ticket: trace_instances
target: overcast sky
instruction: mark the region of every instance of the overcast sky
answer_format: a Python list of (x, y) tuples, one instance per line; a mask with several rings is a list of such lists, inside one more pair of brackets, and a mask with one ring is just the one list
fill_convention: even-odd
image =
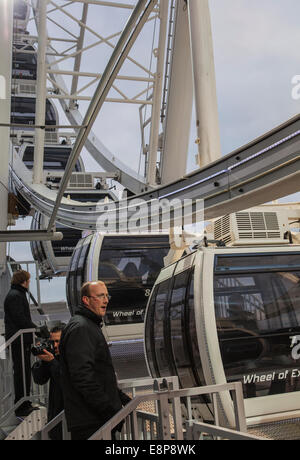
[(296, 0), (224, 0), (210, 0), (213, 30), (219, 107), (222, 149), (222, 153), (227, 153), (249, 141), (300, 112), (300, 101), (293, 100), (291, 94), (292, 88), (291, 81), (293, 76), (300, 73), (299, 49), (300, 41), (300, 29), (298, 20), (300, 13), (300, 2)]
[[(300, 101), (292, 99), (292, 77), (300, 74), (299, 48), (300, 42), (300, 0), (210, 0), (214, 45), (222, 154), (227, 154), (290, 118), (300, 112)], [(138, 107), (121, 104), (105, 104), (95, 127), (99, 137), (108, 148), (125, 161), (132, 163), (132, 168), (137, 167), (140, 149), (140, 140), (138, 122)], [(89, 21), (96, 30), (107, 35), (112, 31), (122, 27), (129, 13), (127, 9), (122, 11), (121, 17), (113, 9), (100, 7), (90, 7)], [(105, 56), (109, 54), (107, 48), (99, 56), (94, 49), (85, 57), (84, 68), (89, 71), (102, 71), (105, 65)], [(151, 33), (146, 31), (133, 52), (145, 62), (149, 62), (151, 51)], [(15, 244), (10, 247), (10, 254), (18, 259), (30, 256), (29, 245)], [(193, 142), (195, 134), (192, 129), (188, 168), (189, 172), (196, 167), (194, 160), (196, 148)], [(85, 154), (87, 170), (96, 170), (96, 163)], [(60, 280), (56, 282), (60, 287), (59, 292), (64, 294), (64, 283)], [(96, 39), (90, 34), (86, 35), (87, 44)], [(77, 3), (74, 7), (74, 14), (80, 11)], [(132, 70), (129, 64), (125, 71)], [(87, 105), (81, 104), (82, 108)]]

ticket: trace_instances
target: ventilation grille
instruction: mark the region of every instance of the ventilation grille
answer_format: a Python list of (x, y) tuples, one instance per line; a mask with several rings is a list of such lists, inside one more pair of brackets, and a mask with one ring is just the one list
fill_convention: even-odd
[(284, 239), (284, 231), (279, 222), (278, 213), (274, 212), (247, 211), (225, 216), (214, 222), (214, 239), (224, 241), (227, 245), (232, 244), (237, 244), (245, 242), (249, 243), (249, 240), (261, 243), (264, 241), (267, 245), (272, 240), (279, 240), (282, 242)]
[(31, 83), (32, 84), (28, 83), (26, 84), (24, 83), (20, 83), (19, 86), (19, 93), (23, 93), (33, 95), (37, 94), (36, 93), (36, 85)]
[(280, 225), (279, 227), (278, 216), (276, 212), (240, 212), (236, 214), (236, 219), (238, 230), (238, 235), (240, 239), (274, 239), (281, 238)]
[(230, 215), (226, 215), (220, 219), (215, 222), (214, 229), (214, 238), (217, 240), (221, 240), (228, 243), (231, 242), (230, 227)]
[(83, 189), (87, 188), (89, 189), (93, 188), (94, 184), (93, 183), (93, 177), (91, 174), (83, 173), (73, 173), (69, 182), (69, 188), (74, 189)]
[(45, 131), (45, 144), (59, 144), (59, 139), (58, 132), (54, 131)]

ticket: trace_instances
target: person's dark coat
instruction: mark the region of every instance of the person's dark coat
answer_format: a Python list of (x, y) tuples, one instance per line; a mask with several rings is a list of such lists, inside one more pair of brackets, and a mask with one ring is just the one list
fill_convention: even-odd
[(65, 412), (69, 431), (91, 426), (102, 426), (126, 404), (131, 400), (118, 387), (116, 377), (109, 349), (101, 329), (102, 319), (88, 309), (83, 306), (78, 308), (75, 315), (64, 330), (62, 336), (60, 344), (60, 353)]
[[(48, 414), (48, 423), (52, 420), (59, 414), (64, 410), (63, 397), (61, 385), (60, 364), (59, 360), (59, 356), (56, 356), (54, 360), (50, 362), (38, 361), (32, 366), (32, 373), (34, 382), (39, 385), (46, 385), (50, 380), (49, 391)], [(60, 423), (58, 426), (50, 431), (50, 438), (53, 440), (57, 440), (62, 439), (62, 428)]]
[[(5, 337), (7, 341), (15, 334), (20, 330), (25, 329), (35, 329), (36, 325), (32, 322), (31, 318), (29, 305), (26, 294), (27, 293), (27, 289), (20, 285), (12, 285), (10, 290), (5, 299), (4, 304)], [(29, 345), (33, 343), (33, 334), (32, 333), (28, 334), (24, 334), (24, 344)]]

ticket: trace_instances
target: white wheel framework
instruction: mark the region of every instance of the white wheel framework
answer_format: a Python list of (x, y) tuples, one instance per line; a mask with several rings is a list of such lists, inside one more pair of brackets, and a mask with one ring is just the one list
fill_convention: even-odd
[[(89, 72), (87, 61), (93, 59), (93, 53), (97, 60), (116, 51), (116, 41), (122, 37), (123, 30), (120, 30), (120, 23), (134, 11), (135, 5), (121, 2), (85, 1), (81, 0), (69, 2), (46, 0), (42, 2), (32, 0), (33, 16), (29, 21), (29, 29), (33, 20), (39, 32), (26, 38), (34, 45), (38, 44), (38, 51), (40, 70), (37, 83), (37, 112), (46, 98), (57, 99), (61, 104), (63, 111), (72, 127), (85, 128), (85, 113), (81, 111), (93, 102), (96, 86), (104, 75), (99, 72)], [(160, 108), (160, 97), (156, 97), (161, 87), (158, 83), (158, 76), (162, 81), (164, 58), (164, 43), (160, 39), (158, 48), (150, 49), (152, 55), (151, 62), (152, 69), (138, 58), (134, 57), (135, 53), (133, 48), (124, 65), (126, 69), (118, 74), (105, 101), (112, 103), (137, 105), (140, 109), (143, 149), (147, 149), (146, 145), (151, 144), (153, 152), (157, 155)], [(118, 172), (121, 183), (135, 193), (142, 192), (150, 181), (155, 185), (148, 167), (145, 175), (140, 175), (126, 164), (126, 160), (117, 160), (117, 152), (111, 152), (105, 147), (96, 134), (91, 132), (85, 145), (89, 152), (106, 171)], [(152, 8), (145, 25), (147, 37), (153, 38), (153, 48), (156, 40), (155, 30), (159, 21), (160, 10), (155, 1), (149, 2), (141, 1), (136, 3), (140, 13)], [(115, 30), (108, 34), (90, 24), (95, 15), (107, 15), (106, 9), (111, 15), (112, 23), (116, 22)], [(156, 142), (145, 139), (147, 135), (153, 138), (152, 128), (154, 116), (156, 121), (155, 136)], [(149, 119), (145, 121), (142, 111), (150, 106), (152, 112)], [(168, 0), (164, 4), (164, 25), (168, 14)], [(149, 44), (145, 43), (145, 54), (149, 55)], [(153, 160), (148, 158), (147, 165), (153, 164)], [(24, 34), (18, 34), (20, 39), (25, 38)], [(53, 38), (52, 30), (58, 33)], [(103, 62), (99, 62), (99, 67), (103, 68)], [(116, 135), (119, 129), (115, 126)], [(157, 102), (154, 109), (155, 98)]]

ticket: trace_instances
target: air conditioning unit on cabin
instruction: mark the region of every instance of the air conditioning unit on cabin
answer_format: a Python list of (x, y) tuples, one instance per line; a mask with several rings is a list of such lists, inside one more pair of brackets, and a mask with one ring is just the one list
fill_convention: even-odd
[(45, 131), (45, 144), (55, 144), (55, 145), (59, 144), (59, 136), (57, 131)]
[(68, 186), (68, 188), (73, 189), (93, 189), (94, 187), (93, 175), (89, 173), (72, 173)]
[(262, 207), (239, 212), (224, 216), (214, 221), (213, 226), (215, 240), (223, 241), (228, 246), (251, 245), (257, 245), (288, 244), (290, 240), (284, 236), (289, 229), (287, 214), (269, 210), (263, 210)]
[(29, 80), (17, 80), (12, 83), (12, 94), (16, 96), (24, 96), (28, 95), (35, 96), (37, 88), (36, 87), (36, 83)]

